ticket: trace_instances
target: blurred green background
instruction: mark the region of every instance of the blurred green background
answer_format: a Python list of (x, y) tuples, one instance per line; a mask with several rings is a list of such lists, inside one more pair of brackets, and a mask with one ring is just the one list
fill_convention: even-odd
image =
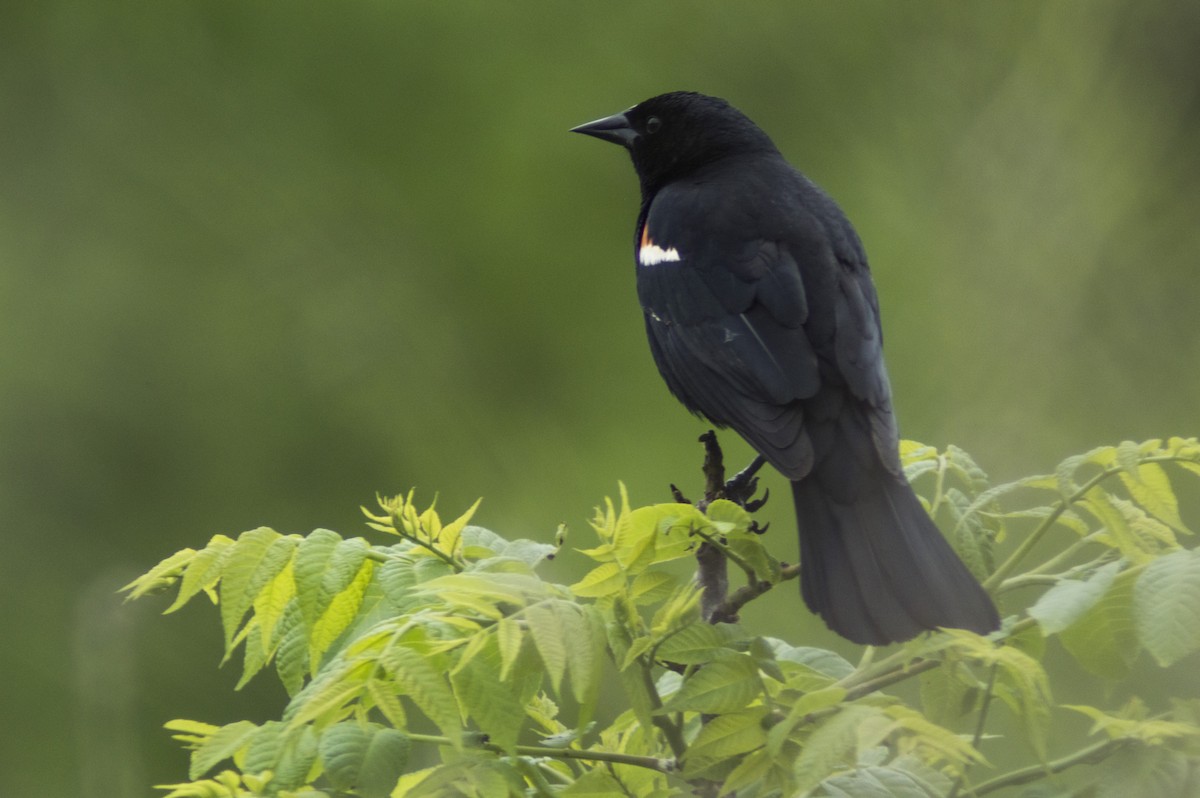
[[(1048, 470), (1063, 456), (1106, 442), (1199, 431), (1200, 3), (1172, 2), (750, 4), (682, 3), (5, 3), (0, 14), (0, 584), (5, 606), (0, 621), (0, 796), (135, 796), (185, 775), (185, 757), (159, 728), (173, 716), (220, 722), (273, 716), (282, 694), (266, 677), (233, 695), (237, 667), (220, 669), (217, 615), (201, 606), (161, 619), (162, 600), (121, 606), (114, 590), (173, 550), (264, 524), (286, 531), (363, 532), (358, 506), (413, 486), (449, 513), (485, 496), (477, 521), (506, 535), (548, 539), (560, 520), (585, 544), (589, 509), (625, 479), (636, 503), (666, 500), (669, 481), (697, 493), (702, 423), (686, 415), (661, 385), (645, 346), (630, 261), (637, 183), (623, 154), (566, 129), (666, 90), (688, 88), (728, 97), (772, 134), (784, 153), (841, 202), (867, 244), (881, 297), (896, 404), (906, 437), (964, 447), (998, 478)], [(765, 631), (846, 650), (781, 591), (752, 622)], [(783, 558), (794, 557), (791, 508), (782, 500), (767, 508)], [(746, 447), (724, 438), (731, 460), (748, 458)], [(561, 557), (556, 577), (572, 579), (571, 557)]]

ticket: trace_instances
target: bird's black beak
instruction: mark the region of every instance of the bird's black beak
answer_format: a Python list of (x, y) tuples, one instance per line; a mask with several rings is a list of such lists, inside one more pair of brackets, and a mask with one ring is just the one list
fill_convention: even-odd
[(621, 113), (596, 120), (573, 128), (570, 131), (584, 134), (627, 147), (638, 137), (638, 133), (634, 130), (625, 114)]

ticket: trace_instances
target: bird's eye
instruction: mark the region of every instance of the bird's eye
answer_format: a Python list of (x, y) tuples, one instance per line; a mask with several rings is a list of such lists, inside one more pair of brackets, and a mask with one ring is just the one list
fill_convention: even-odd
[(661, 119), (656, 116), (650, 116), (645, 123), (645, 130), (646, 134), (654, 134), (661, 128), (662, 124)]

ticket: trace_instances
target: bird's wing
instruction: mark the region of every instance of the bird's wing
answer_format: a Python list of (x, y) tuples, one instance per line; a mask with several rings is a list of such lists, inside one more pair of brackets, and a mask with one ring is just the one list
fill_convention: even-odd
[[(697, 207), (701, 192), (683, 198), (667, 197), (660, 214), (654, 204), (643, 215), (638, 234), (638, 285), (653, 356), (671, 391), (690, 409), (719, 424), (732, 427), (791, 479), (803, 478), (818, 459), (851, 430), (840, 429), (848, 422), (858, 428), (853, 437), (895, 461), (896, 435), (882, 353), (877, 299), (864, 261), (837, 239), (841, 230), (827, 230), (828, 221), (800, 206), (790, 208), (784, 223), (775, 225), (746, 215), (744, 208), (721, 196), (724, 209)], [(688, 217), (710, 219), (708, 228), (687, 223)], [(865, 451), (859, 454), (874, 459), (881, 455)], [(747, 235), (756, 228), (764, 235)]]

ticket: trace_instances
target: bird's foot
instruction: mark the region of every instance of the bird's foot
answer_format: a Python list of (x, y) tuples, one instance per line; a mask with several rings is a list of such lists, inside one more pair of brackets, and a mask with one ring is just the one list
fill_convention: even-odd
[(721, 489), (724, 498), (734, 502), (745, 508), (748, 512), (753, 513), (760, 509), (767, 501), (769, 497), (769, 490), (765, 490), (761, 498), (754, 498), (758, 485), (757, 473), (766, 462), (766, 458), (759, 454), (748, 466), (724, 483)]

